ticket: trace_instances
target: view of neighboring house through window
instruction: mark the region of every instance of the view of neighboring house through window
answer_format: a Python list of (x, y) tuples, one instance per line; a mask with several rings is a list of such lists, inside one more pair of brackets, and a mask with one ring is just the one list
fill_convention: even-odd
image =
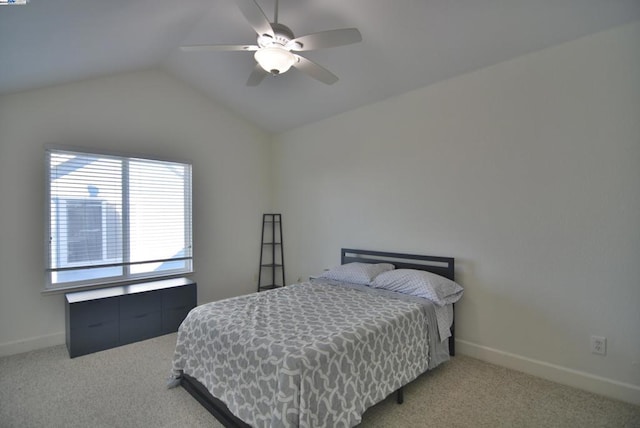
[(118, 282), (146, 278), (169, 276), (192, 272), (191, 197), (191, 165), (187, 163), (83, 152), (67, 149), (49, 148), (47, 152), (47, 195), (48, 215), (47, 224), (48, 288), (59, 288)]

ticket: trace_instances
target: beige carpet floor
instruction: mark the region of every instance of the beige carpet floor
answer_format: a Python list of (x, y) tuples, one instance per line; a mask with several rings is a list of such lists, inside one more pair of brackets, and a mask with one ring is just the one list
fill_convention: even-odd
[[(0, 358), (0, 428), (54, 427), (221, 427), (183, 388), (166, 389), (165, 380), (169, 373), (176, 335), (172, 334), (70, 360), (64, 346), (57, 346), (28, 353)], [(433, 371), (425, 374), (406, 387), (404, 404), (396, 405), (394, 395), (365, 412), (361, 428), (470, 427), (640, 427), (640, 407), (613, 400), (476, 360), (465, 356), (458, 356)]]

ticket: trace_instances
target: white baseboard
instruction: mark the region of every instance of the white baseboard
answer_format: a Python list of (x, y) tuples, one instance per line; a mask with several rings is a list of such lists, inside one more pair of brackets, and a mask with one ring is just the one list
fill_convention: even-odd
[(0, 344), (0, 357), (5, 356), (18, 354), (48, 347), (64, 344), (66, 340), (65, 333), (57, 333), (54, 334), (43, 336), (17, 341)]
[(487, 347), (463, 340), (456, 339), (456, 352), (465, 355), (487, 362), (519, 371), (552, 381), (633, 404), (640, 405), (640, 386), (622, 382), (594, 375), (584, 372), (560, 366), (510, 353)]

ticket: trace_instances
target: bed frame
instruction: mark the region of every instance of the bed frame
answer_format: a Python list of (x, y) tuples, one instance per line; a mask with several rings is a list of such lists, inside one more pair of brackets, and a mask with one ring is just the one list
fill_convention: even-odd
[[(394, 264), (396, 268), (424, 270), (437, 274), (455, 281), (454, 264), (454, 259), (447, 257), (430, 256), (352, 249), (343, 249), (341, 251), (341, 264), (354, 262), (367, 263), (379, 263), (386, 262)], [(201, 383), (191, 376), (183, 374), (181, 378), (181, 386), (215, 417), (223, 426), (230, 428), (250, 428), (250, 426), (233, 414), (222, 401), (213, 396)], [(451, 327), (451, 335), (449, 339), (449, 352), (451, 356), (455, 356), (454, 323)], [(403, 401), (403, 386), (397, 391), (397, 401), (400, 405)]]

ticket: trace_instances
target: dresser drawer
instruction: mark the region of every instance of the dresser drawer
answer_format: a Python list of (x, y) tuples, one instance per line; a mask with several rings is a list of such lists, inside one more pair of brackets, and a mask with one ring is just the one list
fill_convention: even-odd
[(165, 310), (175, 308), (195, 307), (197, 303), (197, 292), (195, 284), (189, 285), (163, 290), (162, 297), (162, 308)]
[(176, 332), (182, 322), (186, 317), (189, 312), (194, 306), (186, 306), (181, 308), (175, 308), (167, 309), (163, 310), (162, 315), (162, 333), (165, 334)]
[(197, 304), (197, 293), (196, 284), (189, 285), (163, 290), (162, 313), (162, 330), (163, 334), (171, 333), (176, 331), (190, 310), (194, 308)]
[(126, 320), (122, 319), (120, 321), (120, 343), (121, 345), (143, 340), (157, 336), (161, 334), (161, 312), (151, 312), (144, 314), (138, 315), (132, 318)]
[(118, 324), (117, 320), (102, 322), (95, 322), (89, 325), (82, 327), (75, 327), (70, 330), (70, 339), (68, 342), (68, 350), (71, 358), (78, 356), (111, 348), (117, 346), (119, 342), (119, 337)]
[(120, 319), (122, 320), (134, 318), (152, 312), (159, 312), (161, 308), (162, 297), (160, 292), (151, 291), (143, 293), (120, 296)]
[(73, 329), (86, 327), (98, 323), (110, 321), (117, 321), (119, 312), (118, 299), (118, 297), (111, 298), (96, 300), (92, 300), (75, 304), (71, 306), (70, 314), (71, 320), (71, 328)]

